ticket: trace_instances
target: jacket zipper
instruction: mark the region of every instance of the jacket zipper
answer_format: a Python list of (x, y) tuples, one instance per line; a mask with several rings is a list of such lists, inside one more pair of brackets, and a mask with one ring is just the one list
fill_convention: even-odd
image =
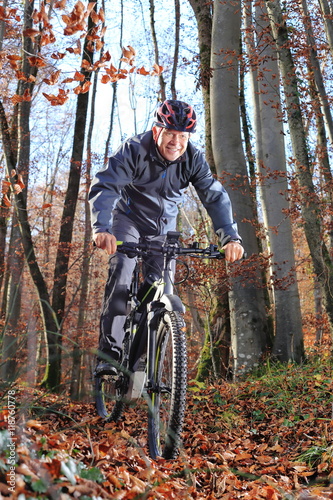
[(161, 186), (159, 190), (158, 199), (160, 207), (160, 213), (157, 219), (156, 223), (157, 227), (157, 231), (156, 235), (162, 234), (161, 233), (161, 220), (163, 212), (163, 203), (161, 194), (163, 193), (164, 187), (166, 182), (167, 170), (168, 167), (163, 165), (164, 171), (163, 169), (162, 178), (162, 182)]

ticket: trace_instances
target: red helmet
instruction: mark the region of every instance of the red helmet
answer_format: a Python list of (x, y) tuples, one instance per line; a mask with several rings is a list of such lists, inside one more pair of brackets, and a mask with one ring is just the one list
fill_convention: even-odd
[(196, 114), (192, 107), (184, 102), (176, 100), (165, 100), (157, 109), (155, 113), (155, 125), (162, 127), (179, 131), (192, 133), (195, 132), (196, 126)]

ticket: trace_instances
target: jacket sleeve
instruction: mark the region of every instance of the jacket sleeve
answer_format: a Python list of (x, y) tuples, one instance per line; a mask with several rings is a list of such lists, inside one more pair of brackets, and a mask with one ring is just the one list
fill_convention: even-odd
[(222, 246), (232, 240), (238, 240), (243, 242), (239, 234), (237, 225), (233, 218), (231, 202), (228, 194), (222, 184), (213, 177), (209, 165), (202, 154), (197, 150), (193, 157), (193, 173), (190, 180), (194, 187), (201, 201), (212, 220), (215, 232), (219, 236)]
[(89, 194), (89, 201), (91, 213), (91, 218), (92, 228), (94, 233), (103, 232), (111, 232), (112, 224), (112, 213), (121, 195), (121, 190), (132, 181), (135, 169), (132, 160), (131, 147), (129, 143), (124, 143), (113, 156), (110, 157), (105, 167), (98, 172), (92, 182)]

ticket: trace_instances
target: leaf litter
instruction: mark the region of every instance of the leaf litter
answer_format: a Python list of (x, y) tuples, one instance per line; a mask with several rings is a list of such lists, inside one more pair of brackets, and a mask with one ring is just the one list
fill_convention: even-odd
[[(182, 448), (177, 459), (168, 461), (161, 458), (155, 461), (149, 458), (147, 446), (147, 407), (143, 401), (127, 409), (122, 420), (117, 423), (106, 423), (97, 415), (93, 403), (71, 402), (68, 397), (50, 394), (17, 386), (16, 434), (13, 442), (8, 434), (8, 409), (3, 405), (0, 421), (0, 499), (12, 498), (17, 500), (50, 498), (69, 499), (161, 499), (234, 500), (238, 499), (295, 500), (322, 500), (333, 499), (333, 422), (332, 415), (333, 387), (330, 363), (312, 365), (281, 367), (271, 376), (257, 374), (235, 383), (225, 382), (205, 384), (190, 381)], [(15, 443), (15, 492), (9, 489), (8, 443)], [(5, 393), (2, 402), (6, 401)]]

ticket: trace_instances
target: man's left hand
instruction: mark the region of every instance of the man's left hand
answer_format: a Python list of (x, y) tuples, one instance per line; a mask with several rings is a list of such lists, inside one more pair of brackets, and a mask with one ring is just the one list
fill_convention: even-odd
[(244, 249), (242, 245), (238, 242), (234, 241), (229, 241), (223, 248), (225, 252), (225, 257), (228, 262), (236, 262), (234, 261), (239, 260), (243, 257), (244, 251)]

